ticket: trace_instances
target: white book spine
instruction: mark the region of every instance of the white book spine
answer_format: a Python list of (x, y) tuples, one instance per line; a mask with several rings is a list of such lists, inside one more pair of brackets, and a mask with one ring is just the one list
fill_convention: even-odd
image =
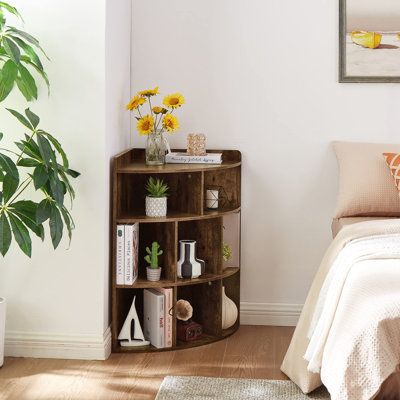
[(169, 289), (165, 290), (165, 326), (164, 333), (165, 331), (165, 347), (172, 347), (172, 316), (170, 315), (170, 311), (172, 308), (172, 289)]
[(133, 271), (133, 280), (132, 278), (133, 283), (137, 280), (138, 276), (139, 260), (139, 225), (140, 224), (136, 223), (133, 226), (133, 234), (132, 247), (132, 251), (133, 255), (132, 256), (133, 268), (132, 273)]
[(124, 259), (125, 252), (124, 233), (124, 225), (117, 225), (116, 249), (116, 285), (124, 285), (125, 266), (124, 265), (125, 260)]
[(127, 285), (132, 285), (133, 283), (133, 253), (132, 249), (133, 245), (133, 226), (131, 225), (125, 225), (125, 277), (124, 284)]
[(158, 296), (158, 300), (159, 300), (158, 306), (159, 330), (158, 334), (160, 339), (160, 348), (164, 348), (165, 346), (165, 297), (163, 294), (162, 296)]

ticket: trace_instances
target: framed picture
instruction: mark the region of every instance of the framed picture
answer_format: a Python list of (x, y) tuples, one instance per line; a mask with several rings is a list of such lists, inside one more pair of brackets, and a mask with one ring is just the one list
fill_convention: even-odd
[(339, 82), (400, 82), (400, 0), (340, 0), (340, 49)]

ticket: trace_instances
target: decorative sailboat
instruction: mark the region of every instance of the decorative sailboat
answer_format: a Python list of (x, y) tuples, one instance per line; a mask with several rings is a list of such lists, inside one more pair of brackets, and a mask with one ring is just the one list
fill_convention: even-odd
[(351, 34), (352, 41), (356, 44), (366, 48), (375, 49), (380, 46), (382, 35), (376, 32), (358, 31), (352, 31)]
[(120, 340), (120, 345), (123, 347), (132, 347), (149, 345), (151, 343), (145, 340), (142, 329), (140, 324), (135, 305), (136, 296), (134, 296), (130, 310), (125, 320), (122, 328), (118, 336), (118, 340)]

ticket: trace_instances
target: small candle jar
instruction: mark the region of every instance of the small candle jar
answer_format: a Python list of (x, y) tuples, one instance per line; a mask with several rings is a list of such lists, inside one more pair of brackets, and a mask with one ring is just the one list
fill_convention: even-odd
[(201, 156), (206, 155), (206, 136), (203, 134), (188, 134), (187, 139), (187, 151), (188, 155), (195, 156)]
[(206, 207), (209, 209), (218, 209), (219, 203), (219, 190), (215, 189), (207, 189), (206, 192)]

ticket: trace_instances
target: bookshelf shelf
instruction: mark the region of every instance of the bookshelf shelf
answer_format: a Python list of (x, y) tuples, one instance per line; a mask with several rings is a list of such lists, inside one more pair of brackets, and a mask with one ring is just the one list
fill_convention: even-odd
[[(240, 307), (240, 223), (241, 201), (241, 153), (235, 150), (213, 150), (223, 153), (223, 163), (219, 165), (187, 164), (169, 164), (159, 167), (147, 166), (144, 161), (144, 149), (131, 149), (114, 157), (112, 171), (112, 212), (111, 235), (112, 240), (111, 281), (112, 352), (148, 352), (190, 348), (214, 342), (223, 339), (236, 331), (240, 323), (239, 318), (234, 326), (226, 330), (222, 330), (222, 288), (224, 285), (227, 295)], [(136, 296), (136, 307), (140, 322), (143, 327), (143, 291), (147, 288), (172, 288), (174, 303), (179, 299), (189, 300), (194, 310), (193, 320), (202, 325), (204, 334), (200, 339), (192, 342), (177, 341), (176, 332), (177, 319), (173, 316), (172, 347), (160, 349), (153, 346), (133, 347), (120, 347), (117, 337), (134, 296)], [(138, 278), (133, 285), (116, 285), (116, 228), (118, 224), (133, 224), (139, 222), (139, 265)], [(145, 183), (149, 176), (156, 176), (165, 180), (170, 188), (170, 195), (168, 201), (168, 215), (164, 218), (150, 218), (145, 216), (144, 208), (145, 198)], [(197, 240), (197, 256), (206, 262), (206, 272), (197, 279), (178, 279), (176, 271), (177, 262), (179, 255), (178, 246), (181, 239)], [(145, 248), (155, 240), (159, 242), (164, 252), (160, 260), (162, 270), (161, 281), (151, 282), (146, 279), (146, 266), (143, 259)], [(222, 208), (214, 211), (205, 209), (205, 193), (208, 186), (222, 187), (227, 195)], [(226, 241), (233, 249), (233, 257), (230, 264), (223, 261), (222, 248)]]

